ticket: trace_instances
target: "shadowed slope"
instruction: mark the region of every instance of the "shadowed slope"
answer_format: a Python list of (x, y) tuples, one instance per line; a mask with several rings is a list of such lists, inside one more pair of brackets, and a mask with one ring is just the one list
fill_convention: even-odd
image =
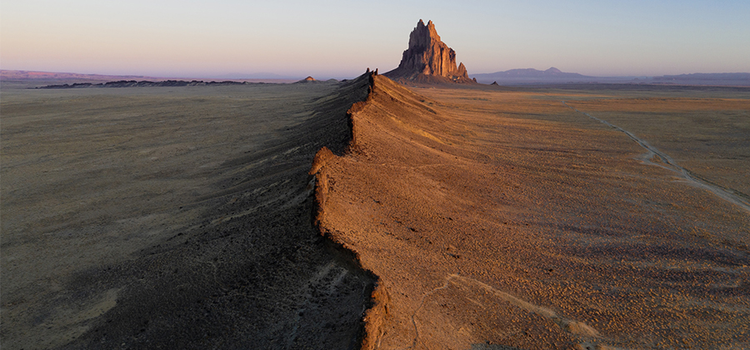
[(307, 173), (316, 151), (325, 146), (342, 153), (351, 139), (345, 110), (368, 95), (367, 76), (341, 84), (254, 85), (223, 87), (147, 88), (3, 91), (2, 214), (2, 326), (0, 336), (3, 349), (159, 349), (245, 348), (250, 349), (350, 349), (359, 347), (362, 317), (372, 286), (372, 278), (357, 267), (352, 258), (321, 238), (311, 224), (313, 179)]
[(353, 135), (349, 153), (341, 157), (321, 149), (311, 170), (317, 177), (318, 226), (326, 235), (356, 253), (363, 267), (379, 276), (374, 307), (368, 311), (366, 348), (405, 349), (475, 348), (480, 349), (535, 348), (575, 348), (580, 346), (665, 347), (748, 346), (750, 310), (746, 309), (750, 258), (747, 251), (750, 220), (746, 213), (703, 190), (673, 181), (670, 171), (644, 164), (636, 158), (641, 150), (626, 137), (581, 117), (560, 103), (512, 93), (442, 89), (428, 90), (436, 99), (425, 98), (381, 76), (373, 75), (370, 96), (350, 109)]

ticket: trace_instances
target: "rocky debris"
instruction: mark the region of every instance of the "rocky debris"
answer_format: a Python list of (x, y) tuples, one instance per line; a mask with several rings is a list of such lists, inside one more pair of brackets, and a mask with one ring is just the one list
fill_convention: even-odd
[(243, 85), (247, 82), (227, 81), (212, 81), (208, 82), (192, 80), (193, 81), (177, 80), (169, 80), (156, 82), (152, 81), (121, 80), (102, 83), (79, 83), (55, 85), (49, 85), (40, 87), (36, 87), (36, 89), (58, 89), (81, 88), (113, 88), (136, 87), (173, 87), (196, 86), (215, 86), (238, 85)]
[(498, 81), (492, 81), (494, 82), (489, 85), (494, 85), (496, 86), (500, 85), (496, 82)]
[(474, 81), (469, 78), (467, 70), (463, 63), (456, 65), (456, 52), (441, 41), (440, 37), (437, 33), (434, 25), (431, 20), (425, 25), (421, 18), (410, 35), (408, 49), (403, 52), (402, 60), (397, 68), (383, 75), (393, 79), (401, 79), (419, 82), (446, 82), (469, 83)]

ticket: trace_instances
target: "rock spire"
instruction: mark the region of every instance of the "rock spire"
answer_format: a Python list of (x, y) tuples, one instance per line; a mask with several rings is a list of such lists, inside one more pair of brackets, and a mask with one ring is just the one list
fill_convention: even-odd
[(457, 67), (455, 51), (442, 42), (431, 20), (426, 26), (421, 18), (409, 37), (409, 48), (403, 52), (402, 60), (397, 68), (383, 75), (393, 79), (402, 79), (421, 82), (444, 82), (449, 81), (463, 83), (473, 82), (469, 77), (465, 66), (461, 62)]

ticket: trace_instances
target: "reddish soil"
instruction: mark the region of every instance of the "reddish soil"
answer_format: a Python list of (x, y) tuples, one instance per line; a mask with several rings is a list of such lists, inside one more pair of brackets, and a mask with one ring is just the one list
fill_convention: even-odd
[(750, 347), (750, 258), (748, 254), (750, 217), (746, 211), (676, 177), (672, 171), (642, 162), (643, 149), (623, 134), (575, 112), (548, 95), (492, 89), (418, 89), (422, 96), (381, 76), (373, 75), (370, 96), (350, 109), (353, 137), (348, 153), (340, 157), (324, 149), (317, 154), (311, 173), (316, 174), (317, 224), (326, 235), (356, 253), (363, 267), (380, 277), (368, 315), (364, 348), (395, 349), (621, 348)]

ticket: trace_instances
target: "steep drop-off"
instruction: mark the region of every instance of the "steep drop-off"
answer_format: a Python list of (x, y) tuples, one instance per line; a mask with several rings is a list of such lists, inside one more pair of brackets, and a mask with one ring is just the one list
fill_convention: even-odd
[(747, 214), (703, 190), (673, 180), (670, 171), (642, 163), (638, 158), (641, 151), (630, 139), (581, 117), (557, 101), (498, 91), (436, 89), (428, 90), (436, 99), (421, 96), (383, 76), (372, 74), (369, 97), (348, 110), (353, 134), (347, 154), (337, 156), (325, 148), (317, 153), (310, 173), (316, 175), (316, 224), (322, 233), (354, 253), (362, 266), (379, 277), (372, 304), (367, 313), (364, 349), (510, 349), (713, 347), (719, 345), (742, 347), (750, 345), (748, 296), (749, 265), (747, 228), (750, 224)]

